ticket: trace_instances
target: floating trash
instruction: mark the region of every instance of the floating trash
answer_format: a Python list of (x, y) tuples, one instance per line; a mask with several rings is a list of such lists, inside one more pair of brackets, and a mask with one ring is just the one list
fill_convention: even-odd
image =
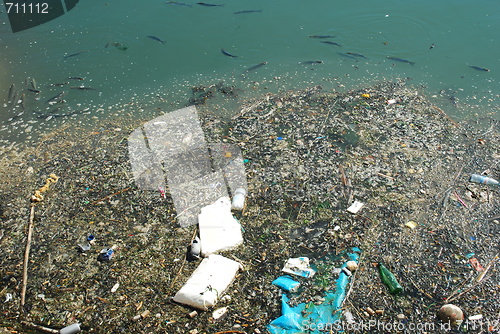
[(76, 323), (65, 327), (61, 329), (59, 333), (62, 334), (72, 334), (81, 332), (80, 323)]
[(476, 183), (485, 184), (489, 185), (500, 186), (500, 182), (490, 177), (485, 176), (476, 174), (472, 174), (470, 177), (470, 181)]
[(355, 214), (361, 210), (361, 209), (364, 205), (364, 203), (357, 201), (356, 201), (346, 210), (349, 212)]
[(173, 300), (179, 303), (191, 306), (197, 309), (205, 311), (216, 304), (219, 298), (233, 281), (241, 266), (238, 262), (231, 260), (220, 255), (216, 255), (212, 254), (203, 260), (195, 271), (191, 275), (186, 283), (175, 295)]
[[(318, 304), (308, 302), (299, 304), (293, 307), (289, 305), (290, 300), (286, 293), (283, 293), (281, 299), (281, 307), (282, 315), (270, 323), (267, 328), (272, 334), (293, 334), (306, 332), (311, 333), (320, 333), (326, 330), (338, 329), (339, 322), (342, 314), (341, 307), (347, 292), (347, 286), (351, 278), (343, 270), (336, 279), (334, 290), (326, 291), (324, 296)], [(351, 253), (346, 253), (349, 260), (342, 264), (341, 269), (346, 270), (347, 262), (351, 261), (358, 262), (361, 250), (355, 247), (351, 249)], [(321, 328), (321, 326), (329, 326), (329, 328)]]
[(201, 208), (201, 212), (198, 219), (199, 224), (201, 252), (204, 257), (219, 251), (228, 250), (237, 247), (243, 243), (242, 229), (240, 223), (231, 215), (231, 203), (229, 197), (222, 197), (212, 204)]
[[(53, 172), (61, 177), (50, 189), (50, 195), (37, 205), (33, 243), (35, 251), (30, 254), (26, 305), (31, 307), (31, 319), (64, 328), (67, 311), (79, 310), (78, 320), (100, 324), (92, 327), (100, 333), (112, 333), (124, 329), (141, 334), (160, 327), (169, 333), (214, 332), (229, 330), (264, 333), (281, 309), (281, 291), (272, 283), (288, 258), (307, 257), (316, 273), (310, 278), (289, 274), (301, 285), (296, 292), (286, 293), (288, 307), (293, 310), (304, 302), (303, 315), (330, 301), (338, 278), (348, 278), (348, 306), (357, 324), (365, 320), (395, 321), (399, 324), (435, 323), (435, 312), (429, 307), (434, 300), (460, 301), (462, 307), (493, 321), (498, 315), (497, 247), (500, 230), (499, 197), (495, 187), (469, 182), (469, 173), (500, 176), (498, 122), (488, 117), (473, 121), (479, 128), (461, 117), (457, 126), (434, 108), (418, 89), (400, 80), (343, 92), (319, 87), (298, 91), (288, 90), (234, 103), (225, 119), (216, 114), (221, 110), (208, 105), (197, 112), (209, 153), (207, 170), (223, 177), (199, 180), (182, 172), (199, 170), (190, 164), (208, 151), (190, 149), (174, 155), (179, 170), (173, 170), (164, 156), (152, 156), (162, 174), (164, 197), (159, 196), (159, 187), (142, 188), (133, 177), (128, 151), (129, 139), (143, 140), (145, 152), (163, 154), (160, 141), (145, 142), (150, 125), (143, 125), (170, 110), (172, 101), (150, 95), (151, 103), (144, 104), (145, 96), (123, 101), (123, 106), (110, 106), (113, 119), (99, 120), (99, 127), (83, 126), (79, 118), (101, 117), (109, 109), (56, 117), (50, 121), (65, 120), (25, 151), (18, 143), (1, 142), (3, 184), (0, 226), (4, 293), (17, 294), (19, 255), (24, 253), (26, 236), (23, 232), (31, 203), (24, 195)], [(228, 316), (215, 323), (208, 321), (212, 312), (190, 319), (185, 307), (158, 308), (187, 282), (198, 262), (184, 262), (185, 251), (196, 232), (194, 226), (178, 228), (184, 215), (196, 222), (201, 209), (222, 196), (201, 204), (204, 194), (225, 190), (232, 196), (238, 187), (247, 190), (245, 210), (231, 212), (245, 229), (245, 243), (227, 254), (250, 268), (236, 278), (225, 294), (230, 296)], [(89, 233), (102, 237), (95, 254), (96, 258), (105, 240), (119, 244), (124, 256), (100, 264), (74, 251), (74, 236)], [(392, 263), (404, 271), (393, 272), (408, 291), (389, 299), (381, 283), (374, 262)], [(334, 274), (335, 268), (350, 260), (341, 250), (356, 246), (364, 249), (360, 270)], [(204, 186), (187, 193), (176, 208), (170, 183), (171, 179), (198, 181)], [(19, 332), (28, 332), (19, 322), (18, 311), (9, 301), (0, 308), (8, 327)], [(227, 164), (241, 155), (246, 183), (240, 184)], [(355, 215), (345, 210), (357, 199), (367, 204)], [(465, 255), (472, 252), (485, 270), (477, 272)], [(178, 127), (188, 145), (193, 143), (185, 126)], [(59, 91), (39, 92), (42, 103)], [(154, 180), (156, 171), (144, 169), (144, 180)], [(110, 289), (118, 280), (125, 289), (110, 294)], [(455, 191), (469, 207), (456, 206)], [(419, 224), (413, 231), (403, 225), (411, 220)], [(140, 317), (146, 309), (161, 317)], [(339, 318), (346, 324), (349, 316), (339, 311)], [(81, 287), (85, 287), (85, 299), (79, 298)], [(344, 258), (328, 262), (327, 256)], [(387, 105), (389, 99), (397, 99), (397, 104)], [(42, 286), (45, 302), (38, 297)], [(369, 101), (360, 95), (364, 93), (371, 94)], [(133, 114), (142, 119), (131, 122)], [(113, 305), (111, 318), (108, 305)], [(57, 304), (50, 299), (57, 295)], [(130, 321), (137, 314), (138, 322)]]
[(392, 272), (388, 269), (381, 263), (377, 263), (379, 264), (377, 265), (382, 282), (386, 285), (388, 289), (390, 294), (395, 295), (401, 293), (403, 290), (402, 286), (401, 286)]
[(310, 267), (309, 262), (309, 258), (305, 257), (300, 257), (298, 258), (292, 258), (287, 261), (284, 266), (282, 270), (283, 272), (291, 274), (308, 278), (313, 277), (316, 271)]
[(441, 321), (445, 323), (449, 323), (454, 326), (459, 324), (463, 321), (464, 317), (462, 310), (457, 306), (452, 304), (446, 304), (441, 307), (438, 312), (438, 316)]
[(272, 283), (273, 284), (288, 292), (293, 292), (297, 290), (300, 285), (300, 282), (296, 281), (291, 277), (287, 275), (285, 276), (281, 276), (274, 280)]
[(101, 250), (98, 256), (98, 260), (101, 261), (107, 261), (111, 260), (114, 255), (114, 250), (111, 248), (105, 248)]

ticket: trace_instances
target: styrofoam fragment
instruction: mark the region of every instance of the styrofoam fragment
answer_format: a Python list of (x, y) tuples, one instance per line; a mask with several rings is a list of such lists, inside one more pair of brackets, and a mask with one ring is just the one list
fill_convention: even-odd
[(346, 210), (349, 212), (354, 214), (358, 212), (364, 205), (364, 203), (358, 201), (354, 201), (354, 203)]

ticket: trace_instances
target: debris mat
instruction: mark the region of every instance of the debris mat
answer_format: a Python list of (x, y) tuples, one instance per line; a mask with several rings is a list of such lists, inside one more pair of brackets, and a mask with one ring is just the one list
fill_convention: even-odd
[[(0, 246), (3, 254), (0, 260), (0, 326), (18, 332), (38, 331), (26, 323), (58, 330), (79, 322), (82, 333), (213, 333), (229, 331), (266, 334), (272, 321), (282, 316), (282, 290), (271, 283), (282, 274), (283, 264), (290, 258), (307, 257), (312, 265), (329, 255), (335, 256), (355, 246), (362, 250), (354, 279), (350, 281), (342, 309), (350, 311), (349, 321), (359, 327), (345, 332), (374, 333), (406, 333), (419, 326), (426, 333), (449, 333), (435, 315), (443, 304), (453, 303), (463, 310), (465, 318), (461, 327), (451, 330), (474, 333), (498, 331), (499, 303), (498, 243), (500, 214), (498, 187), (470, 182), (471, 173), (500, 179), (500, 121), (492, 119), (459, 120), (445, 116), (446, 111), (435, 107), (416, 89), (399, 80), (348, 92), (323, 91), (320, 87), (269, 95), (245, 103), (233, 118), (220, 118), (209, 104), (198, 107), (206, 142), (235, 144), (241, 149), (248, 184), (245, 209), (233, 213), (242, 227), (244, 244), (221, 255), (242, 264), (244, 269), (219, 299), (216, 307), (227, 307), (224, 316), (214, 320), (212, 310), (196, 312), (171, 300), (202, 261), (186, 261), (186, 251), (195, 233), (195, 226), (180, 228), (168, 187), (163, 198), (159, 191), (139, 189), (135, 184), (128, 155), (127, 137), (142, 124), (131, 124), (125, 117), (104, 123), (93, 132), (70, 125), (48, 134), (34, 147), (2, 153), (0, 163), (2, 182), (0, 194)], [(337, 282), (332, 270), (343, 263), (323, 263), (312, 278), (301, 278), (300, 295), (288, 297), (288, 307), (320, 304)], [(45, 200), (37, 204), (34, 217), (25, 304), (20, 308), (23, 257), (30, 211), (30, 197), (52, 173), (60, 178), (44, 195)], [(380, 278), (375, 264), (382, 261), (403, 286), (403, 292), (392, 297)], [(97, 261), (101, 249), (113, 249), (113, 257), (106, 261)], [(82, 250), (90, 235), (94, 236), (89, 250)], [(364, 206), (346, 211), (356, 200)]]

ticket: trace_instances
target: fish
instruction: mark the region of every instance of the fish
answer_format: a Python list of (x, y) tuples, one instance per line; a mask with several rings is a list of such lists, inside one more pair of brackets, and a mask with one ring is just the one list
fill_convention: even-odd
[(196, 3), (199, 5), (211, 7), (222, 6), (224, 6), (224, 4), (212, 4), (201, 2)]
[(60, 99), (61, 98), (65, 95), (65, 92), (63, 91), (58, 94), (52, 97), (45, 102), (49, 103), (53, 102), (56, 103), (55, 101)]
[(14, 92), (15, 88), (15, 84), (11, 84), (10, 89), (9, 87), (8, 98), (8, 102), (10, 103), (14, 100), (12, 99)]
[(261, 67), (269, 63), (267, 62), (262, 62), (258, 64), (253, 66), (246, 69), (245, 72), (249, 72)]
[(234, 12), (233, 14), (242, 14), (253, 13), (257, 13), (262, 12), (262, 9), (258, 10), (243, 10)]
[(450, 95), (449, 100), (454, 106), (457, 106), (457, 102), (460, 100), (455, 96), (451, 96)]
[(54, 83), (49, 85), (49, 86), (56, 87), (61, 87), (67, 84), (69, 84), (69, 82), (65, 82), (63, 83)]
[(120, 43), (114, 42), (108, 42), (105, 46), (105, 48), (108, 48), (110, 45), (115, 47), (121, 50), (125, 50), (129, 47), (127, 47)]
[(330, 38), (334, 38), (337, 36), (329, 35), (311, 35), (308, 37), (312, 38), (323, 39)]
[(20, 118), (25, 112), (26, 111), (23, 111), (14, 116), (8, 119), (9, 123), (10, 122), (14, 121)]
[(24, 93), (23, 93), (20, 98), (19, 103), (22, 109), (24, 110), (26, 109), (24, 103), (25, 97)]
[(79, 114), (82, 114), (89, 110), (91, 108), (84, 108), (86, 109), (78, 110), (74, 110), (69, 112), (63, 115), (66, 116), (71, 116)]
[(392, 60), (400, 62), (407, 63), (411, 65), (415, 65), (415, 62), (410, 61), (405, 59), (389, 56), (388, 56), (385, 58)]
[(16, 104), (18, 100), (17, 97), (17, 92), (14, 92), (9, 103), (14, 104)]
[(63, 107), (59, 106), (54, 109), (49, 112), (52, 113), (52, 114), (60, 111), (60, 109), (61, 111)]
[(352, 56), (361, 58), (368, 59), (368, 58), (361, 54), (357, 53), (350, 52), (346, 52), (347, 55), (351, 55)]
[[(41, 118), (46, 118), (43, 120), (48, 121), (54, 118), (57, 118), (65, 116), (64, 114), (57, 114), (47, 115), (49, 116), (45, 115), (42, 114), (36, 117)], [(51, 111), (51, 113), (54, 112), (59, 111), (57, 110), (53, 110), (55, 111)]]
[(68, 77), (68, 79), (73, 80), (86, 80), (82, 77)]
[(41, 92), (40, 90), (28, 88), (26, 89), (29, 91), (37, 94)]
[(165, 4), (174, 5), (185, 6), (190, 7), (194, 6), (192, 4), (188, 4), (175, 1), (166, 1)]
[(83, 86), (71, 86), (70, 89), (86, 90), (98, 90), (96, 89), (91, 87)]
[(43, 118), (46, 117), (46, 114), (39, 111), (37, 111), (33, 110), (33, 112), (32, 110), (33, 114), (38, 115), (35, 117), (39, 118)]
[(115, 42), (111, 43), (109, 43), (113, 46), (122, 51), (124, 51), (128, 49), (128, 47), (123, 45), (123, 44)]
[(33, 90), (39, 90), (37, 89), (36, 80), (33, 78), (31, 78), (30, 82), (31, 84), (31, 88), (32, 86)]
[(167, 42), (165, 41), (164, 41), (159, 38), (155, 36), (149, 35), (150, 36), (146, 36), (149, 38), (157, 41), (163, 44)]
[(353, 59), (353, 60), (357, 60), (356, 57), (347, 53), (337, 52), (337, 54), (346, 58)]
[(324, 62), (320, 60), (315, 60), (313, 61), (305, 61), (299, 63), (301, 64), (319, 64)]
[(229, 57), (235, 58), (239, 57), (238, 56), (228, 53), (228, 52), (221, 48), (221, 52), (225, 55)]
[(83, 50), (85, 51), (82, 51), (75, 53), (67, 55), (64, 56), (64, 59), (67, 59), (73, 57), (89, 52), (88, 50)]
[(490, 70), (486, 68), (475, 66), (470, 65), (468, 66), (476, 70), (480, 71), (484, 71), (489, 72)]
[(321, 43), (333, 45), (335, 45), (340, 47), (341, 45), (335, 42), (327, 41), (321, 41)]

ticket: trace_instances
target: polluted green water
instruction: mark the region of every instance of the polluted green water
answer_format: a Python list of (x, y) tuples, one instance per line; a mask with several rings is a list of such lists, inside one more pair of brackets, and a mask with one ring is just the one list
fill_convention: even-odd
[[(6, 6), (0, 14), (0, 109), (0, 135), (5, 144), (22, 141), (67, 122), (89, 124), (88, 119), (94, 118), (93, 126), (98, 128), (100, 120), (116, 111), (113, 107), (133, 100), (147, 106), (163, 100), (163, 110), (168, 111), (189, 104), (194, 86), (209, 86), (221, 82), (239, 89), (238, 98), (230, 99), (224, 110), (236, 114), (241, 103), (247, 99), (270, 91), (277, 92), (320, 85), (327, 91), (335, 90), (342, 91), (368, 86), (381, 81), (407, 78), (437, 105), (459, 120), (473, 116), (498, 118), (500, 68), (498, 34), (500, 22), (500, 4), (495, 1), (389, 1), (374, 4), (366, 0), (354, 3), (320, 0), (312, 2), (220, 1), (212, 3), (220, 6), (201, 5), (194, 2), (156, 1), (146, 4), (133, 1), (109, 1), (99, 3), (81, 0), (74, 8), (58, 18), (30, 29), (13, 33), (10, 27)], [(154, 115), (138, 110), (131, 117), (145, 121)], [(48, 101), (62, 92), (62, 97)], [(29, 83), (35, 79), (36, 89)]]

